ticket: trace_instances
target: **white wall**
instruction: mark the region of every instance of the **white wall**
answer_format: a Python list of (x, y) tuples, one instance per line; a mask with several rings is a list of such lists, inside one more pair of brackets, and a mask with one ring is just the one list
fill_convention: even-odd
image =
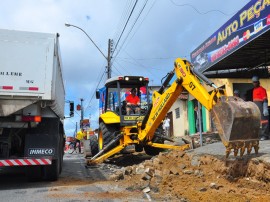
[[(169, 112), (172, 112), (173, 118), (173, 127), (174, 133), (173, 133), (175, 137), (183, 136), (185, 135), (185, 131), (188, 131), (188, 124), (187, 107), (187, 101), (185, 100), (177, 99), (176, 101), (170, 109)], [(176, 114), (175, 110), (176, 108), (180, 108), (180, 117), (178, 118), (176, 118)]]

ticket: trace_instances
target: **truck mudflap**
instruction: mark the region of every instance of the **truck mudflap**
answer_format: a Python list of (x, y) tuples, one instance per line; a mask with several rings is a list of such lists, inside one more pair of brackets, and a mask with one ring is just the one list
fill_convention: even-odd
[(211, 112), (213, 119), (215, 125), (222, 141), (226, 148), (226, 157), (228, 157), (232, 149), (234, 150), (234, 156), (237, 156), (239, 149), (240, 151), (240, 156), (242, 156), (247, 148), (247, 154), (251, 153), (252, 148), (254, 148), (256, 154), (258, 153), (259, 145), (260, 116), (261, 117), (259, 109), (255, 103), (251, 102), (246, 102), (240, 98), (232, 96), (227, 97), (223, 96), (217, 104), (213, 108)]
[(47, 158), (33, 158), (11, 159), (0, 160), (0, 167), (17, 166), (30, 166), (47, 165), (51, 165), (52, 163), (52, 158), (48, 157), (49, 158), (45, 157)]

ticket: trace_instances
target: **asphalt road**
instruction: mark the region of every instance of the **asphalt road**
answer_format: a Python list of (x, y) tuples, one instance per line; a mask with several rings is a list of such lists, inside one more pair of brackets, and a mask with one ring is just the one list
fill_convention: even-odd
[(0, 179), (0, 201), (6, 201), (19, 202), (28, 201), (26, 202), (55, 201), (94, 201), (144, 201), (144, 199), (136, 194), (134, 194), (122, 188), (113, 185), (113, 182), (106, 181), (109, 175), (109, 168), (102, 166), (87, 168), (85, 166), (85, 161), (82, 154), (65, 154), (62, 174), (57, 182), (28, 182), (24, 173), (24, 167), (13, 167), (1, 169)]
[[(0, 168), (0, 201), (8, 201), (21, 202), (25, 201), (29, 202), (52, 201), (73, 201), (106, 201), (110, 202), (117, 201), (149, 201), (144, 197), (143, 193), (135, 193), (128, 191), (124, 188), (117, 185), (112, 181), (107, 180), (114, 169), (113, 165), (119, 168), (130, 164), (121, 164), (124, 162), (132, 164), (137, 164), (149, 158), (139, 154), (128, 154), (123, 156), (115, 157), (111, 160), (115, 165), (111, 164), (102, 164), (95, 167), (87, 168), (85, 166), (85, 161), (83, 155), (75, 153), (71, 154), (66, 153), (64, 157), (64, 161), (63, 170), (58, 181), (54, 182), (28, 182), (24, 173), (24, 168), (20, 167)], [(221, 142), (210, 144), (187, 152), (193, 155), (199, 155), (208, 154), (224, 158), (225, 154), (225, 148)], [(262, 160), (270, 163), (270, 140), (260, 142), (259, 156), (255, 156), (254, 152), (248, 158), (259, 158)], [(231, 153), (230, 157), (231, 159), (235, 158)]]

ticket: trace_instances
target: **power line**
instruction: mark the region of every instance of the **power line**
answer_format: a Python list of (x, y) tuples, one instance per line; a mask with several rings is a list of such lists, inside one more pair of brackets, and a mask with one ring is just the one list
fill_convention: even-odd
[(121, 49), (125, 43), (130, 34), (138, 20), (142, 13), (145, 8), (148, 1), (149, 0), (146, 0), (143, 6), (134, 22), (131, 28), (125, 38), (122, 44), (115, 57), (117, 57), (117, 56), (119, 53)]
[(132, 36), (129, 40), (126, 45), (126, 47), (133, 38), (139, 29), (141, 25), (142, 25), (144, 21), (147, 17), (154, 6), (156, 2), (155, 0), (154, 0), (152, 5), (145, 16), (141, 22)]
[(112, 55), (113, 55), (115, 51), (122, 36), (124, 31), (125, 31), (127, 25), (134, 10), (137, 4), (138, 0), (136, 0), (136, 1), (128, 18), (122, 31), (120, 36), (117, 41), (116, 45), (113, 52), (112, 51)]
[[(137, 65), (138, 63), (133, 62), (129, 61), (132, 60), (127, 58), (125, 59), (117, 57), (118, 61), (120, 58), (120, 60), (124, 60), (122, 61), (124, 62)], [(163, 70), (165, 69), (156, 68), (152, 67), (148, 67), (155, 70), (165, 71)], [(174, 60), (176, 58), (175, 56)], [(143, 65), (142, 67), (144, 67)], [(117, 61), (116, 60), (116, 62), (117, 62)]]
[[(103, 69), (105, 68), (100, 68), (100, 70), (98, 76), (95, 78), (97, 78), (95, 82), (96, 83), (98, 83), (101, 79), (103, 76), (104, 75), (101, 75), (106, 73), (103, 71), (107, 71)], [(89, 97), (89, 101), (91, 98), (91, 96), (90, 96), (86, 99), (88, 100)], [(102, 66), (105, 66), (105, 62), (104, 62)], [(96, 87), (94, 90), (95, 90), (98, 88)]]
[[(97, 91), (93, 92), (92, 96), (91, 97), (89, 102), (88, 103), (87, 108), (86, 106), (85, 110), (90, 107), (90, 105), (95, 95), (95, 92)], [(98, 87), (102, 80), (105, 74), (105, 71), (104, 71), (100, 79), (98, 85), (97, 83), (96, 89), (98, 89)]]
[(113, 39), (115, 42), (118, 37), (119, 39), (120, 34), (120, 30), (124, 25), (125, 22), (130, 10), (131, 10), (132, 5), (132, 1), (126, 1), (126, 9), (124, 9), (124, 12), (123, 12), (118, 24), (117, 29), (113, 38)]
[(127, 72), (128, 75), (132, 75), (127, 69), (127, 68), (122, 67), (120, 63), (116, 60), (115, 61), (118, 65), (120, 67), (126, 72)]
[(206, 11), (207, 12), (202, 12), (200, 11), (194, 6), (190, 4), (177, 4), (172, 0), (170, 0), (173, 5), (174, 3), (174, 5), (179, 7), (183, 7), (187, 6), (190, 7), (199, 14), (201, 15), (205, 15), (212, 12), (218, 12), (226, 16), (230, 16), (236, 12), (228, 14), (220, 10), (215, 9)]
[(127, 51), (124, 52), (135, 62), (135, 63), (141, 67), (145, 68), (143, 69), (145, 70), (150, 74), (154, 76), (155, 77), (157, 76), (155, 75), (150, 71), (148, 69), (145, 65), (142, 64), (137, 61), (136, 62), (136, 58), (135, 60), (131, 55), (127, 53)]
[[(163, 57), (149, 58), (133, 58), (136, 60), (160, 60), (175, 59), (179, 57), (180, 56), (176, 56), (174, 57)], [(127, 58), (117, 57), (117, 59), (128, 60), (130, 60), (130, 58)]]

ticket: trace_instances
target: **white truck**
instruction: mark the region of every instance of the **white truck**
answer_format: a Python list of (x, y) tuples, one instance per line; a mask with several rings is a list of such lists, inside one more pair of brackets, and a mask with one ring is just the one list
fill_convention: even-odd
[(59, 34), (38, 33), (0, 29), (0, 166), (24, 166), (26, 169), (26, 175), (30, 181), (45, 180), (57, 180), (61, 172), (63, 160), (65, 138), (63, 122), (64, 118), (65, 94), (62, 72), (62, 66), (58, 40)]

